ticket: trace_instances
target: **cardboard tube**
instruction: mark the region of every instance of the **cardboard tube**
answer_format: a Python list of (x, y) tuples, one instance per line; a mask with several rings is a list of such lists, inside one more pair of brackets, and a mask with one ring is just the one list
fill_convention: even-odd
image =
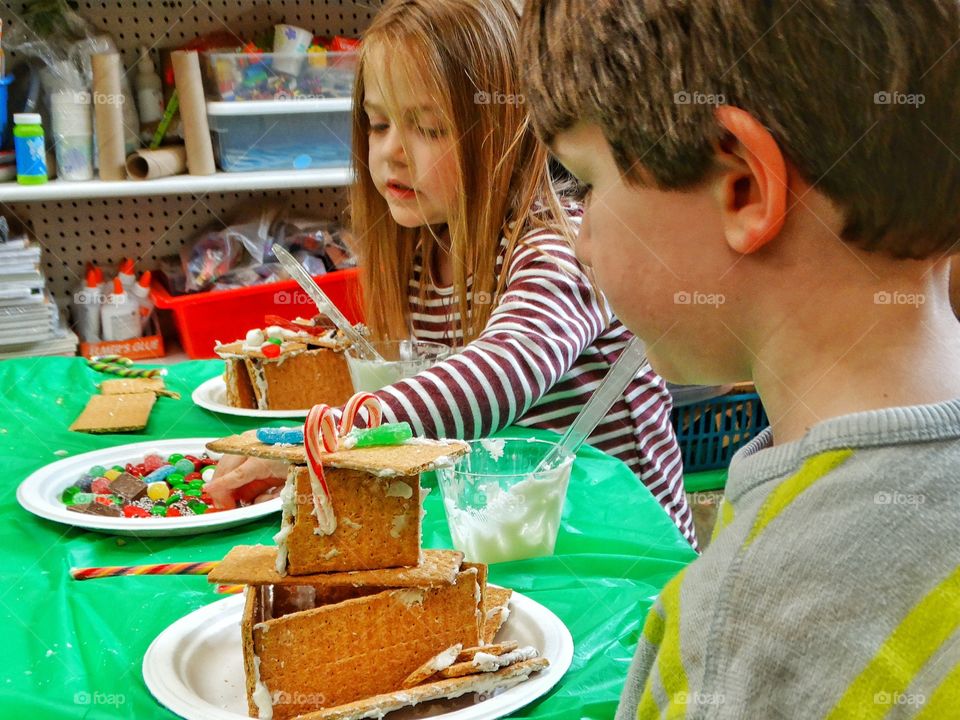
[(119, 54), (114, 53), (92, 55), (94, 119), (96, 128), (100, 179), (109, 181), (126, 179), (125, 162), (125, 133), (122, 104), (124, 100), (121, 85), (122, 67)]
[(180, 104), (180, 112), (186, 151), (187, 167), (191, 175), (209, 175), (216, 172), (213, 150), (207, 117), (199, 57), (198, 52), (176, 51), (171, 54), (175, 77), (175, 82)]
[(165, 177), (182, 173), (186, 171), (186, 151), (184, 146), (172, 146), (160, 148), (155, 150), (143, 149), (131, 154), (126, 161), (126, 168), (129, 178), (135, 180), (146, 180)]

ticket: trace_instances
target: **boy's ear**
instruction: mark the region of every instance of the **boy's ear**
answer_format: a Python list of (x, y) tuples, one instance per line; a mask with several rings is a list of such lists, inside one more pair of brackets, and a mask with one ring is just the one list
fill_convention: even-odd
[(747, 112), (733, 106), (721, 106), (716, 109), (716, 119), (728, 132), (728, 137), (719, 143), (716, 152), (721, 171), (719, 188), (724, 229), (728, 244), (738, 253), (751, 253), (761, 248), (781, 231), (785, 220), (788, 179), (785, 160), (775, 140), (763, 125)]

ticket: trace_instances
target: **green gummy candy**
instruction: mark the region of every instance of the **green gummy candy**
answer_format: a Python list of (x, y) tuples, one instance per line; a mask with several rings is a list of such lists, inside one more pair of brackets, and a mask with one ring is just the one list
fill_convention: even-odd
[(183, 491), (183, 495), (186, 497), (199, 497), (203, 492), (199, 489), (189, 488)]
[(69, 486), (61, 493), (61, 501), (68, 506), (74, 504), (74, 497), (82, 491), (78, 486)]
[(412, 438), (413, 434), (410, 425), (406, 422), (384, 424), (376, 428), (355, 430), (356, 443), (355, 448), (399, 445)]
[(208, 506), (204, 503), (200, 501), (193, 501), (188, 504), (188, 507), (196, 514), (204, 514), (208, 510)]
[(157, 516), (165, 516), (167, 509), (165, 505), (157, 504), (150, 510), (150, 514)]

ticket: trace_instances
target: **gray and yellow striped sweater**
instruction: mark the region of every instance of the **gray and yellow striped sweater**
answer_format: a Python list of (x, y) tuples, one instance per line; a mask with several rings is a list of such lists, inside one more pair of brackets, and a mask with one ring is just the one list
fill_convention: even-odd
[(802, 440), (773, 447), (768, 431), (735, 455), (714, 538), (707, 552), (666, 585), (646, 619), (618, 710), (617, 720), (657, 718), (737, 719), (816, 718), (918, 718), (922, 720), (960, 717), (960, 399), (939, 404), (871, 411), (818, 423)]

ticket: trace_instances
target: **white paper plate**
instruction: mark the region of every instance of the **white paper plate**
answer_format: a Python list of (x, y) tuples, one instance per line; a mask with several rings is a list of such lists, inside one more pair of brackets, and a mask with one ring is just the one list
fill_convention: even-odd
[[(240, 720), (248, 717), (240, 633), (243, 597), (235, 596), (201, 608), (172, 624), (152, 642), (144, 657), (143, 676), (147, 687), (160, 704), (186, 720)], [(389, 720), (409, 720), (428, 717), (449, 720), (474, 720), (498, 718), (525, 706), (550, 691), (564, 675), (571, 664), (574, 646), (570, 633), (560, 619), (544, 606), (516, 592), (510, 599), (510, 616), (498, 635), (497, 641), (511, 639), (538, 648), (551, 663), (549, 667), (510, 689), (483, 699), (473, 694), (449, 701), (437, 701), (398, 711), (387, 716)]]
[(110, 466), (118, 464), (122, 465), (140, 458), (154, 450), (164, 455), (175, 453), (198, 454), (205, 452), (205, 444), (217, 438), (191, 438), (149, 441), (123, 445), (76, 455), (47, 465), (34, 472), (19, 485), (16, 499), (25, 510), (48, 520), (116, 535), (155, 536), (171, 536), (204, 533), (244, 523), (280, 510), (280, 498), (255, 505), (208, 514), (173, 518), (136, 518), (95, 516), (69, 511), (60, 500), (61, 493), (91, 467), (97, 465)]
[(217, 376), (206, 381), (196, 388), (192, 394), (193, 402), (199, 406), (216, 413), (257, 418), (306, 418), (310, 408), (299, 410), (266, 410), (239, 408), (228, 405), (226, 398), (226, 386), (222, 376)]

